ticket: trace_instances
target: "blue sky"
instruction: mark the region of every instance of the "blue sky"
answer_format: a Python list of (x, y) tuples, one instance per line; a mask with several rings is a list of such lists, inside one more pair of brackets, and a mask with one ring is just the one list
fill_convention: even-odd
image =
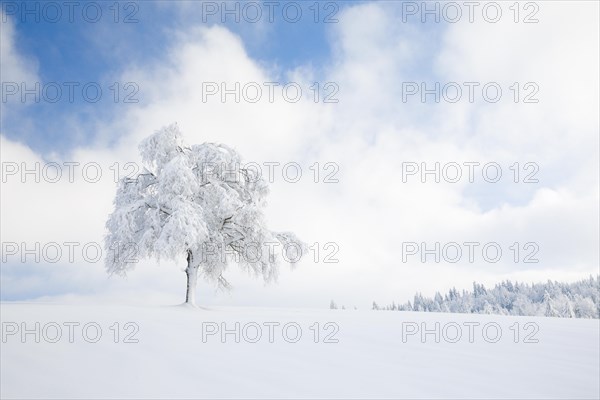
[[(86, 241), (102, 242), (106, 217), (111, 212), (114, 189), (111, 166), (137, 160), (137, 143), (158, 128), (177, 121), (189, 143), (220, 142), (233, 146), (252, 162), (300, 162), (310, 178), (310, 164), (337, 163), (340, 180), (335, 186), (302, 182), (294, 186), (279, 179), (272, 184), (268, 216), (281, 230), (291, 229), (309, 241), (340, 243), (340, 263), (336, 265), (308, 264), (290, 274), (282, 273), (280, 285), (268, 288), (239, 274), (232, 279), (238, 288), (229, 298), (204, 285), (208, 303), (271, 305), (273, 296), (292, 306), (328, 304), (332, 297), (341, 304), (369, 304), (378, 295), (381, 302), (407, 301), (417, 288), (425, 294), (455, 286), (469, 288), (474, 279), (489, 284), (504, 280), (578, 280), (598, 270), (598, 38), (597, 3), (583, 2), (574, 8), (563, 2), (540, 3), (539, 24), (514, 23), (508, 3), (503, 3), (503, 21), (491, 24), (476, 15), (477, 22), (437, 23), (416, 18), (403, 22), (401, 2), (320, 2), (319, 23), (314, 22), (314, 2), (279, 2), (273, 24), (264, 16), (258, 23), (225, 21), (203, 12), (211, 2), (119, 2), (119, 22), (114, 22), (114, 2), (81, 3), (81, 8), (102, 5), (102, 18), (96, 23), (85, 21), (79, 11), (71, 24), (65, 13), (59, 22), (21, 20), (19, 2), (2, 2), (2, 82), (50, 85), (54, 82), (98, 83), (104, 94), (97, 103), (85, 102), (79, 89), (72, 104), (64, 91), (59, 102), (20, 103), (18, 94), (2, 105), (2, 162), (98, 162), (106, 171), (101, 182), (91, 185), (78, 177), (75, 182), (28, 184), (11, 178), (2, 189), (2, 238), (16, 243)], [(100, 294), (107, 297), (144, 292), (151, 298), (161, 292), (178, 299), (181, 274), (165, 275), (164, 267), (149, 259), (127, 280), (107, 279), (101, 263), (33, 264), (14, 259), (2, 266), (2, 299), (28, 299), (43, 296)], [(533, 241), (540, 244), (540, 264), (502, 263), (490, 265), (399, 265), (399, 241), (441, 241), (494, 240), (508, 245)], [(281, 100), (253, 104), (201, 100), (204, 82), (299, 82), (307, 88), (314, 82), (332, 82), (339, 86), (338, 103), (315, 102), (308, 95), (296, 104)], [(400, 173), (404, 162), (462, 162), (497, 163), (503, 168), (503, 181), (489, 184), (478, 177), (473, 183), (421, 182), (418, 176), (404, 185)], [(505, 90), (503, 100), (493, 104), (481, 100), (433, 103), (431, 95), (424, 104), (418, 95), (405, 102), (401, 100), (406, 82), (440, 83), (495, 82)], [(510, 167), (517, 161), (521, 167), (530, 162), (538, 164), (537, 183), (513, 182)], [(526, 82), (535, 82), (539, 86), (538, 103), (513, 102), (510, 87), (517, 81), (523, 95)], [(301, 4), (303, 16), (297, 24), (285, 20), (280, 10), (291, 4)], [(337, 22), (322, 23), (327, 12), (335, 12)], [(133, 91), (128, 82), (138, 85), (131, 104), (123, 101)], [(123, 18), (132, 11), (137, 22), (124, 24)], [(113, 100), (115, 81), (119, 84), (119, 102)]]
[[(74, 122), (81, 126), (113, 117), (129, 106), (120, 101), (115, 104), (114, 81), (120, 84), (118, 99), (123, 100), (127, 92), (143, 106), (145, 99), (143, 89), (133, 93), (133, 87), (123, 88), (127, 77), (120, 74), (130, 65), (149, 65), (164, 62), (170, 49), (178, 40), (174, 32), (188, 29), (192, 27), (221, 25), (240, 36), (249, 55), (259, 63), (280, 73), (308, 66), (315, 71), (317, 77), (322, 77), (332, 58), (331, 31), (344, 9), (360, 2), (277, 2), (276, 6), (261, 5), (261, 18), (254, 22), (253, 9), (244, 10), (244, 3), (230, 2), (228, 7), (240, 6), (237, 23), (235, 14), (227, 14), (221, 2), (207, 2), (218, 6), (216, 13), (199, 1), (170, 3), (163, 1), (120, 2), (118, 8), (112, 1), (99, 1), (88, 7), (84, 1), (73, 10), (73, 23), (69, 19), (69, 7), (61, 7), (62, 16), (56, 18), (54, 8), (44, 9), (44, 3), (32, 3), (9, 2), (11, 6), (3, 5), (3, 11), (11, 13), (3, 17), (14, 21), (19, 53), (37, 66), (41, 86), (56, 82), (63, 87), (63, 96), (55, 103), (41, 102), (34, 104), (31, 96), (27, 97), (28, 106), (19, 113), (5, 115), (3, 121), (9, 137), (20, 141), (43, 153), (67, 153), (71, 148), (89, 143), (93, 135), (91, 129), (65, 130), (64, 119)], [(405, 25), (413, 25), (422, 38), (427, 37), (428, 47), (422, 49), (412, 61), (412, 68), (421, 76), (432, 75), (430, 58), (439, 43), (437, 39), (447, 24), (419, 24), (417, 20), (409, 20)], [(85, 102), (80, 89), (88, 82), (97, 82), (103, 91), (98, 103)], [(73, 102), (68, 101), (64, 82), (78, 82)], [(297, 22), (289, 23), (295, 19), (296, 5), (301, 5), (302, 15)], [(35, 129), (25, 129), (21, 119), (25, 116)], [(396, 2), (390, 11), (399, 15), (401, 2)], [(95, 23), (96, 7), (101, 7), (100, 15)], [(89, 93), (94, 99), (96, 91), (92, 86)], [(269, 10), (273, 13), (273, 22), (269, 22)], [(27, 14), (26, 9), (35, 11), (39, 11)]]
[[(116, 107), (127, 107), (111, 100), (115, 93), (109, 88), (124, 68), (131, 64), (145, 65), (161, 61), (176, 39), (173, 35), (173, 30), (200, 25), (223, 25), (241, 36), (250, 56), (265, 64), (276, 67), (283, 71), (307, 64), (318, 68), (328, 60), (330, 50), (327, 39), (329, 23), (314, 23), (316, 8), (312, 2), (301, 2), (303, 15), (297, 23), (287, 23), (282, 12), (274, 12), (274, 23), (264, 24), (268, 17), (264, 15), (255, 24), (249, 11), (239, 11), (239, 24), (235, 15), (220, 15), (220, 8), (216, 15), (205, 12), (200, 1), (181, 2), (176, 5), (165, 2), (120, 2), (118, 15), (113, 1), (101, 1), (86, 9), (87, 21), (83, 13), (86, 2), (74, 10), (74, 22), (69, 21), (68, 8), (61, 6), (62, 17), (56, 18), (53, 9), (44, 10), (38, 3), (38, 15), (24, 12), (25, 7), (35, 11), (34, 4), (17, 3), (16, 11), (4, 4), (3, 9), (10, 11), (15, 25), (19, 51), (37, 64), (41, 84), (69, 82), (98, 82), (103, 90), (103, 97), (95, 104), (91, 104), (77, 94), (73, 103), (66, 100), (66, 94), (54, 105), (43, 101), (34, 105), (30, 95), (26, 113), (36, 128), (27, 132), (20, 129), (20, 116), (7, 115), (3, 121), (13, 139), (17, 139), (42, 152), (64, 152), (75, 146), (84, 145), (90, 138), (88, 133), (73, 134), (65, 131), (61, 120), (74, 118), (84, 124), (91, 120), (108, 118), (116, 112)], [(331, 15), (331, 23), (335, 23), (333, 18), (346, 4), (340, 1), (336, 7), (319, 6), (319, 20)], [(96, 10), (95, 5), (101, 5), (101, 17), (94, 23)], [(133, 97), (143, 103), (145, 94), (141, 90)], [(185, 3), (186, 11), (182, 13), (178, 7)], [(289, 14), (292, 19), (294, 9), (290, 9)]]

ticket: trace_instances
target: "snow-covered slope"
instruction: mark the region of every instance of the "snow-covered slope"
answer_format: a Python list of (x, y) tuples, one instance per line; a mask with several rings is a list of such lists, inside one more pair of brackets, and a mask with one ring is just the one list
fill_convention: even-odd
[[(600, 398), (599, 321), (567, 319), (399, 312), (378, 312), (367, 310), (309, 310), (234, 308), (191, 309), (182, 306), (156, 307), (22, 303), (2, 303), (0, 307), (2, 324), (1, 363), (1, 398), (163, 398), (287, 398), (328, 397), (347, 398)], [(223, 339), (220, 333), (223, 328), (231, 330)], [(420, 333), (423, 328), (431, 330), (423, 339)], [(31, 331), (22, 338), (23, 327)]]

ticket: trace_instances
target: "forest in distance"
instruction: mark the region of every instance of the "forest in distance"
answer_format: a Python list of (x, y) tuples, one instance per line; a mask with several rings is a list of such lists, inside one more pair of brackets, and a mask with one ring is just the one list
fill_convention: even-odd
[[(394, 303), (382, 306), (373, 301), (372, 310), (384, 310), (438, 312), (510, 315), (515, 316), (538, 316), (572, 318), (600, 318), (600, 275), (572, 283), (551, 282), (530, 284), (517, 282), (513, 283), (508, 280), (502, 282), (487, 290), (484, 285), (474, 282), (472, 291), (464, 291), (460, 292), (454, 288), (450, 289), (447, 294), (443, 295), (438, 291), (433, 298), (425, 297), (420, 293), (415, 294), (413, 301), (398, 304)], [(339, 308), (332, 299), (329, 307), (333, 309)]]

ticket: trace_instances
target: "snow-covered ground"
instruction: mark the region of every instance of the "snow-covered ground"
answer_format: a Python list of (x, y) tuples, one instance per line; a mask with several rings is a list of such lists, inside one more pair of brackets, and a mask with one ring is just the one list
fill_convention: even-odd
[[(313, 397), (366, 398), (600, 398), (600, 323), (595, 320), (399, 312), (392, 311), (230, 308), (193, 309), (181, 306), (130, 306), (22, 303), (2, 303), (0, 307), (2, 326), (0, 392), (1, 398), (309, 398)], [(420, 336), (423, 328), (431, 330), (425, 337)], [(223, 328), (230, 332), (222, 337)], [(22, 336), (24, 328), (31, 332)]]

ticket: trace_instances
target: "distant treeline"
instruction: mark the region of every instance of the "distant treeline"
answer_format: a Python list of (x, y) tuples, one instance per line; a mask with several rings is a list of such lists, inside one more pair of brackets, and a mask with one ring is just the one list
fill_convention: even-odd
[(494, 314), (523, 316), (540, 316), (574, 318), (600, 318), (600, 275), (595, 278), (591, 276), (587, 279), (573, 283), (564, 283), (548, 281), (547, 283), (529, 284), (508, 281), (504, 281), (491, 289), (487, 289), (481, 284), (474, 282), (472, 291), (465, 291), (459, 292), (453, 288), (445, 296), (437, 292), (433, 298), (423, 297), (419, 292), (415, 295), (412, 303), (398, 304), (393, 303), (382, 307), (373, 301), (373, 310), (382, 310), (416, 311), (437, 312)]

